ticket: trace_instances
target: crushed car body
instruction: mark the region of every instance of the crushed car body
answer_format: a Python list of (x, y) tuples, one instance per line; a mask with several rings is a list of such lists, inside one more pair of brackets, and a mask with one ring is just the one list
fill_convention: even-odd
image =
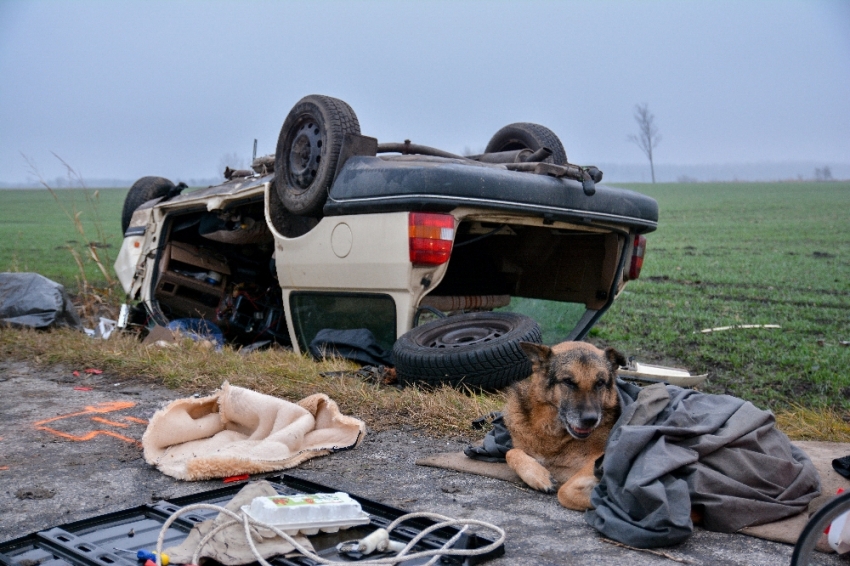
[[(539, 341), (539, 331), (516, 335), (515, 313), (491, 312), (519, 297), (556, 301), (572, 314), (572, 331), (564, 339), (582, 339), (629, 280), (638, 277), (648, 234), (657, 227), (658, 207), (654, 199), (632, 191), (602, 185), (599, 169), (569, 164), (560, 142), (550, 130), (535, 124), (515, 123), (497, 132), (483, 155), (464, 157), (413, 144), (382, 144), (359, 133), (359, 125), (348, 104), (329, 97), (311, 95), (296, 104), (282, 127), (276, 155), (254, 160), (254, 171), (230, 171), (231, 179), (221, 185), (182, 194), (170, 181), (156, 177), (141, 178), (128, 195), (125, 207), (125, 238), (114, 268), (130, 300), (139, 303), (136, 318), (164, 325), (175, 318), (202, 318), (220, 326), (227, 340), (241, 346), (268, 339), (305, 353), (321, 329), (369, 329), (379, 347), (390, 352), (400, 337), (417, 330), (421, 318), (438, 316), (437, 328), (411, 340), (426, 355), (457, 354), (463, 363), (520, 338)], [(494, 389), (518, 378), (513, 374), (481, 386)], [(420, 354), (407, 351), (399, 356), (415, 365)], [(463, 375), (434, 376), (435, 381), (463, 379)], [(516, 375), (523, 373), (526, 360), (517, 359)]]

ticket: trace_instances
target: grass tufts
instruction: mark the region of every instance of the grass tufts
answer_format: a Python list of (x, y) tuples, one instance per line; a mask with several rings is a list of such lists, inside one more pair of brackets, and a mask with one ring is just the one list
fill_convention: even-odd
[(841, 442), (850, 442), (850, 423), (847, 419), (850, 415), (830, 408), (810, 408), (797, 405), (792, 406), (776, 414), (777, 427), (794, 440), (815, 440)]
[(474, 435), (469, 423), (481, 415), (501, 408), (504, 402), (503, 394), (475, 394), (446, 387), (427, 391), (416, 388), (401, 389), (367, 382), (356, 375), (357, 365), (336, 358), (319, 362), (284, 349), (273, 349), (244, 355), (229, 347), (217, 352), (187, 339), (172, 347), (146, 347), (131, 335), (115, 335), (108, 340), (91, 339), (82, 333), (66, 329), (47, 331), (0, 329), (0, 359), (29, 361), (42, 366), (61, 364), (71, 371), (97, 367), (117, 379), (137, 378), (155, 379), (176, 390), (175, 398), (196, 392), (205, 393), (219, 387), (224, 382), (294, 401), (315, 393), (324, 393), (337, 402), (343, 412), (363, 419), (372, 430), (384, 430), (408, 426), (439, 437), (471, 439)]
[[(315, 393), (326, 393), (338, 403), (343, 412), (361, 418), (373, 430), (385, 430), (409, 426), (433, 436), (471, 440), (483, 436), (470, 428), (471, 421), (492, 411), (501, 410), (505, 399), (503, 393), (485, 393), (463, 392), (447, 387), (426, 390), (415, 388), (400, 389), (368, 382), (357, 376), (357, 366), (344, 360), (332, 359), (319, 362), (281, 348), (243, 355), (228, 346), (218, 352), (187, 339), (173, 347), (144, 346), (134, 336), (117, 334), (105, 341), (89, 338), (82, 333), (66, 329), (47, 331), (0, 329), (0, 359), (29, 361), (39, 366), (63, 365), (70, 371), (91, 368), (102, 369), (117, 379), (140, 378), (158, 381), (175, 390), (175, 398), (196, 392), (205, 393), (217, 388), (226, 380), (232, 384), (293, 401)], [(850, 415), (833, 408), (792, 406), (776, 411), (777, 426), (793, 440), (817, 440), (850, 442)]]

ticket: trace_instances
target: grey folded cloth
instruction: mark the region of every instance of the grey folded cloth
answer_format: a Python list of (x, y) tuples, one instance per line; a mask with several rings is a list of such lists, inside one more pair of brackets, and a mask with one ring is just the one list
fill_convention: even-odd
[(586, 512), (586, 521), (609, 538), (637, 547), (654, 547), (675, 544), (684, 541), (693, 530), (690, 513), (693, 508), (702, 514), (704, 528), (714, 531), (733, 532), (745, 527), (772, 522), (801, 513), (820, 492), (820, 478), (811, 460), (777, 428), (772, 413), (758, 409), (749, 402), (726, 395), (710, 395), (669, 385), (657, 384), (643, 389), (621, 382), (618, 387), (622, 413), (610, 435), (604, 456), (602, 479), (590, 498), (595, 509)]
[(483, 428), (486, 421), (491, 418), (492, 429), (488, 432), (480, 446), (472, 445), (467, 446), (464, 450), (464, 454), (468, 457), (474, 459), (487, 462), (505, 462), (505, 455), (512, 447), (512, 440), (510, 434), (504, 422), (503, 416), (501, 412), (494, 412), (473, 421), (473, 428)]

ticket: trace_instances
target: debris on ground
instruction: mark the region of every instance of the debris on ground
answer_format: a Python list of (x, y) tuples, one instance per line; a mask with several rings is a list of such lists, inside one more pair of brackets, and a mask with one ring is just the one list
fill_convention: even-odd
[(768, 329), (781, 329), (781, 325), (771, 324), (767, 324), (763, 325), (757, 324), (744, 324), (742, 325), (735, 325), (710, 328), (703, 329), (698, 332), (703, 333), (709, 333), (734, 329), (755, 329), (759, 328)]
[(661, 382), (682, 387), (691, 388), (695, 388), (700, 386), (706, 381), (708, 374), (693, 375), (686, 369), (655, 365), (645, 364), (637, 361), (631, 356), (628, 361), (628, 365), (619, 369), (617, 374), (622, 378), (631, 381), (654, 383), (655, 382)]
[(19, 328), (24, 327), (44, 329), (56, 326), (83, 330), (83, 324), (64, 286), (36, 273), (0, 273), (0, 324)]
[(49, 499), (55, 497), (55, 491), (39, 487), (34, 488), (20, 489), (15, 492), (16, 498), (20, 500), (36, 500)]
[(96, 327), (93, 329), (86, 328), (85, 330), (86, 334), (92, 337), (104, 339), (104, 340), (108, 339), (117, 327), (117, 321), (99, 316), (99, 321)]
[(209, 343), (217, 350), (221, 350), (224, 345), (224, 337), (222, 331), (217, 325), (204, 319), (192, 318), (184, 318), (171, 321), (167, 326), (168, 329), (182, 336), (184, 336), (202, 344)]
[(222, 332), (218, 326), (203, 319), (177, 319), (166, 326), (154, 325), (148, 332), (147, 336), (143, 339), (142, 344), (146, 346), (167, 347), (177, 347), (181, 339), (185, 337), (191, 339), (203, 347), (219, 351), (223, 348), (224, 340)]
[(347, 370), (325, 372), (319, 373), (323, 377), (351, 377), (358, 378), (369, 383), (384, 385), (395, 385), (399, 382), (395, 368), (381, 365), (379, 366), (366, 365), (355, 371)]

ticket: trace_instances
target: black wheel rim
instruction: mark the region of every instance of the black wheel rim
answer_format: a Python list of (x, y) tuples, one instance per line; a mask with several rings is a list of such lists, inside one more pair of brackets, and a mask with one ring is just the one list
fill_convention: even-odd
[(318, 122), (311, 118), (301, 121), (293, 136), (289, 154), (289, 174), (292, 184), (303, 189), (308, 189), (317, 176), (317, 171), (320, 165), (322, 148), (324, 144), (324, 133)]
[(511, 325), (504, 321), (494, 320), (474, 320), (476, 321), (446, 322), (424, 332), (416, 338), (416, 343), (420, 346), (431, 348), (446, 349), (464, 348), (496, 340), (507, 334), (512, 329)]

